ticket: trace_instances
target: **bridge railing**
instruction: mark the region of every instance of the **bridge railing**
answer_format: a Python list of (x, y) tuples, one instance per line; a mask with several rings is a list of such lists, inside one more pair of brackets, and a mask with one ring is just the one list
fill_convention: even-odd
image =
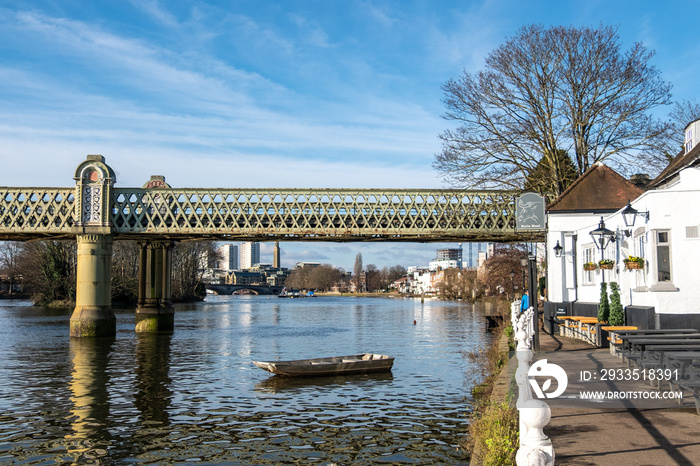
[(59, 235), (63, 234), (70, 235), (75, 221), (75, 188), (38, 188), (26, 187), (20, 188), (0, 187), (0, 233), (11, 233), (19, 238), (23, 235), (34, 236), (38, 234)]
[[(473, 241), (486, 240), (516, 241), (520, 239), (515, 232), (515, 192), (506, 191), (305, 189), (160, 189), (112, 188), (109, 203), (108, 222), (111, 233), (118, 237), (144, 235), (153, 238), (159, 235), (171, 238), (202, 237), (248, 240), (342, 241), (357, 240)], [(42, 237), (60, 237), (76, 233), (78, 203), (75, 188), (14, 188), (0, 187), (0, 239), (24, 239)]]
[(184, 236), (208, 234), (235, 237), (265, 239), (269, 237), (299, 240), (343, 241), (356, 237), (367, 237), (426, 240), (465, 239), (497, 235), (512, 236), (514, 229), (514, 192), (474, 192), (447, 190), (370, 190), (296, 189), (138, 189), (116, 188), (113, 190), (112, 217), (113, 227), (116, 233), (159, 233)]

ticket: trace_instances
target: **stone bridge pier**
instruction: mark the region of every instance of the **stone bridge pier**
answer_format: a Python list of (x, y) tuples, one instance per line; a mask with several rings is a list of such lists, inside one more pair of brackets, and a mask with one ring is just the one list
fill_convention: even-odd
[(145, 241), (140, 243), (139, 292), (135, 328), (136, 332), (153, 332), (172, 331), (174, 327), (174, 310), (172, 304), (171, 281), (172, 255), (173, 242), (167, 241), (159, 241), (151, 242)]
[(70, 320), (70, 337), (88, 337), (111, 336), (116, 335), (116, 320), (111, 307), (111, 280), (112, 246), (111, 226), (109, 211), (110, 206), (111, 190), (116, 180), (113, 170), (105, 164), (103, 156), (91, 155), (76, 170), (74, 177), (76, 184), (76, 221), (72, 228), (77, 240), (77, 262), (76, 305)]
[(76, 306), (70, 319), (70, 337), (89, 337), (112, 336), (116, 335), (116, 319), (111, 307), (111, 273), (112, 251), (112, 239), (110, 235), (86, 234), (77, 236), (77, 263)]
[[(99, 337), (116, 335), (116, 319), (111, 307), (111, 276), (113, 236), (110, 208), (111, 191), (116, 179), (113, 171), (106, 165), (102, 156), (92, 155), (77, 168), (75, 175), (77, 212), (81, 213), (72, 229), (77, 239), (77, 266), (76, 305), (70, 320), (70, 336), (75, 337)], [(140, 245), (139, 290), (135, 330), (140, 333), (172, 331), (174, 327), (174, 317), (171, 294), (172, 241), (142, 241)]]

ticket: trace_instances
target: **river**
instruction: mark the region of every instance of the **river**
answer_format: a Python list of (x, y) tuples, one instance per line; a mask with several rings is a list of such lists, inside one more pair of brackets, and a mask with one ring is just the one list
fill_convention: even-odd
[[(261, 296), (212, 296), (201, 303), (176, 306), (174, 333), (148, 336), (134, 333), (134, 309), (116, 309), (117, 336), (104, 339), (70, 339), (69, 330), (70, 311), (33, 307), (22, 301), (0, 301), (0, 464), (217, 464), (250, 465), (312, 464), (328, 465), (425, 464), (455, 465), (468, 463), (460, 444), (465, 438), (471, 402), (471, 388), (482, 379), (469, 355), (487, 346), (490, 340), (481, 309), (465, 303), (409, 299), (334, 297), (291, 299)], [(254, 367), (252, 360), (296, 359), (366, 352), (395, 356), (392, 373), (311, 379), (282, 379)]]

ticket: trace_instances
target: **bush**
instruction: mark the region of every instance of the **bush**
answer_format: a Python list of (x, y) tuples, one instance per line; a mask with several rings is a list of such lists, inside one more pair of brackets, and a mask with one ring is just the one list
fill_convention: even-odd
[(610, 311), (610, 304), (608, 298), (607, 287), (607, 283), (603, 282), (601, 285), (601, 292), (599, 305), (598, 314), (597, 318), (598, 322), (608, 322)]
[(611, 290), (611, 294), (610, 298), (611, 302), (610, 307), (609, 324), (613, 326), (621, 326), (625, 324), (625, 320), (624, 311), (621, 302), (619, 291), (619, 285), (615, 282), (610, 283)]
[(474, 449), (479, 452), (479, 459), (483, 465), (515, 465), (515, 458), (519, 445), (519, 420), (517, 410), (513, 408), (507, 403), (497, 403), (491, 402), (484, 407), (480, 414), (474, 416), (469, 428), (470, 440)]

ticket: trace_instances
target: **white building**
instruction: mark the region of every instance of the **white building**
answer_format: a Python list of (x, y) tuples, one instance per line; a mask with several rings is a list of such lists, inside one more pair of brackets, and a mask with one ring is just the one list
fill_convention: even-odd
[[(628, 182), (604, 165), (593, 166), (548, 208), (547, 259), (548, 301), (545, 305), (545, 320), (554, 314), (583, 315), (596, 315), (602, 281), (618, 283), (627, 324), (643, 328), (700, 327), (700, 288), (695, 267), (700, 261), (700, 145), (689, 145), (690, 151), (678, 155), (660, 175), (649, 184), (646, 191)], [(596, 246), (590, 232), (604, 226), (603, 232), (612, 240), (602, 251)], [(644, 265), (642, 269), (627, 269), (624, 260), (632, 256), (642, 257)], [(633, 225), (625, 224), (624, 214), (630, 199), (630, 208), (637, 211)], [(603, 257), (614, 262), (612, 270), (603, 270), (598, 263)], [(597, 263), (597, 269), (590, 271), (583, 270), (584, 263)], [(554, 252), (555, 247), (561, 247), (559, 258)], [(688, 127), (694, 131), (695, 124)]]
[(246, 242), (241, 244), (240, 249), (240, 269), (245, 270), (251, 268), (256, 264), (260, 264), (260, 243), (256, 242)]
[(233, 244), (226, 244), (219, 247), (218, 251), (221, 257), (220, 261), (217, 261), (216, 268), (220, 270), (227, 271), (238, 270), (238, 246)]

